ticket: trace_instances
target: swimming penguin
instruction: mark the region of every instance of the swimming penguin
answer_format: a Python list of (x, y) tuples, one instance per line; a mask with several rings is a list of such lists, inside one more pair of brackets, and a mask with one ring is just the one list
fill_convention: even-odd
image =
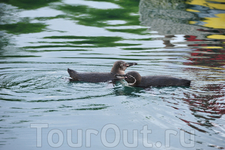
[(137, 65), (137, 63), (127, 63), (123, 61), (116, 61), (113, 66), (111, 70), (111, 72), (105, 73), (98, 73), (94, 72), (84, 73), (79, 73), (73, 70), (68, 68), (68, 70), (67, 70), (71, 78), (72, 78), (71, 81), (79, 81), (95, 83), (100, 82), (104, 82), (113, 81), (113, 84), (115, 80), (119, 80), (115, 77), (116, 74), (120, 75), (124, 75), (125, 73), (126, 68), (135, 65)]
[(123, 78), (127, 81), (130, 86), (146, 88), (151, 87), (159, 87), (176, 86), (180, 86), (189, 87), (191, 82), (190, 80), (185, 79), (181, 79), (173, 77), (165, 76), (141, 76), (138, 72), (134, 71), (131, 71), (124, 75), (115, 75), (115, 77), (119, 79)]

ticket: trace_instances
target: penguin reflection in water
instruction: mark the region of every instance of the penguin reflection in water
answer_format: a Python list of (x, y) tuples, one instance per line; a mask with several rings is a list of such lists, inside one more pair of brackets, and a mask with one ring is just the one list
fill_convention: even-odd
[(173, 77), (165, 76), (141, 76), (138, 72), (134, 71), (131, 71), (124, 75), (120, 75), (118, 74), (114, 76), (119, 79), (125, 79), (128, 83), (128, 85), (136, 87), (146, 88), (153, 87), (161, 87), (174, 86), (189, 87), (191, 82), (190, 80), (185, 79), (181, 79)]
[(114, 82), (121, 79), (115, 78), (115, 75), (125, 75), (125, 71), (127, 68), (128, 67), (135, 65), (137, 65), (137, 63), (127, 63), (123, 61), (116, 61), (113, 66), (111, 70), (111, 72), (105, 73), (92, 72), (88, 73), (78, 73), (78, 72), (68, 68), (68, 70), (67, 70), (71, 78), (70, 81), (76, 81), (89, 82), (93, 83), (104, 82), (113, 81), (111, 82), (116, 83)]

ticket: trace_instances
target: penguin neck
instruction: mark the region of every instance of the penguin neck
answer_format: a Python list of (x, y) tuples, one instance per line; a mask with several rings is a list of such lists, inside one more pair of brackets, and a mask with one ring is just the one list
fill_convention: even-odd
[(114, 68), (112, 68), (111, 73), (115, 74), (119, 74), (124, 75), (125, 73), (125, 71), (123, 70), (118, 69)]

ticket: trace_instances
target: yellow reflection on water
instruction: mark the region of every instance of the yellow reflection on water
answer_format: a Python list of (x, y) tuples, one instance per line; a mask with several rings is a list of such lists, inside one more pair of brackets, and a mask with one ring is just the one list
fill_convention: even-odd
[[(209, 9), (216, 10), (219, 12), (215, 14), (210, 15), (213, 17), (206, 17), (202, 20), (201, 21), (205, 23), (200, 26), (216, 29), (219, 31), (217, 32), (223, 32), (219, 30), (223, 29), (221, 30), (225, 29), (225, 14), (220, 12), (224, 10), (225, 10), (225, 4), (222, 4), (220, 3), (225, 1), (223, 0), (209, 0), (211, 1), (203, 0), (190, 0), (192, 1), (188, 1), (185, 3), (192, 5), (199, 5), (204, 7), (208, 7)], [(218, 33), (216, 34), (208, 35), (207, 38), (210, 39), (224, 40), (225, 39), (225, 35), (219, 34)], [(188, 8), (186, 11), (199, 13), (201, 11), (197, 10)], [(189, 21), (189, 24), (195, 24), (198, 22), (194, 21)], [(222, 47), (209, 47), (212, 48), (224, 48)]]
[(207, 38), (214, 39), (225, 39), (225, 36), (223, 35), (210, 35), (208, 36), (207, 37)]
[(225, 29), (225, 14), (214, 14), (217, 16), (213, 18), (211, 17), (204, 18), (207, 19), (203, 21), (207, 24), (203, 25), (203, 26), (208, 27), (220, 29)]
[(212, 3), (215, 2), (224, 2), (224, 0), (209, 0), (211, 1), (203, 0), (189, 0), (191, 1), (186, 1), (187, 4), (194, 5), (199, 5), (203, 6), (208, 7), (211, 9), (219, 9), (224, 10), (225, 8), (225, 4)]

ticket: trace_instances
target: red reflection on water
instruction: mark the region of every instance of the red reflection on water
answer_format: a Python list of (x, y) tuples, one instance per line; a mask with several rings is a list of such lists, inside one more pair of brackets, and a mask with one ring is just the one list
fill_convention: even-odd
[[(183, 64), (188, 65), (204, 65), (208, 66), (213, 67), (223, 66), (225, 63), (225, 50), (221, 48), (225, 46), (225, 45), (222, 40), (209, 40), (197, 39), (197, 36), (191, 35), (188, 35), (184, 36), (187, 41), (192, 42), (202, 41), (201, 43), (191, 44), (187, 45), (190, 47), (199, 47), (192, 51), (191, 55), (192, 57), (187, 60), (189, 60), (192, 62), (187, 62)], [(214, 44), (206, 44), (210, 41), (212, 41)], [(211, 48), (210, 50), (210, 47), (221, 47), (220, 49), (218, 48)], [(204, 48), (204, 47), (208, 47), (209, 48)], [(216, 45), (215, 42), (217, 42), (217, 44)]]
[[(195, 92), (197, 93), (184, 93), (186, 97), (182, 99), (189, 105), (189, 109), (192, 111), (194, 116), (198, 118), (202, 118), (206, 121), (203, 123), (196, 123), (202, 126), (206, 125), (207, 126), (214, 126), (208, 121), (217, 118), (221, 118), (222, 115), (225, 114), (225, 85), (221, 84), (208, 84), (201, 88), (201, 93)], [(191, 56), (188, 60), (190, 61), (183, 64), (188, 65), (196, 65), (205, 66), (209, 69), (215, 69), (224, 70), (225, 60), (225, 40), (220, 39), (215, 40), (211, 39), (197, 39), (197, 36), (191, 35), (186, 35), (185, 38), (190, 44), (187, 45), (194, 50), (191, 52)], [(224, 32), (224, 30), (215, 29), (211, 29), (207, 30), (199, 29), (199, 31), (206, 32), (214, 34)], [(183, 119), (180, 119), (185, 122), (191, 126), (190, 122)], [(198, 72), (198, 69), (193, 69), (194, 72)], [(207, 77), (206, 78), (208, 81)], [(197, 129), (200, 130), (202, 129)]]
[[(195, 94), (185, 93), (186, 98), (183, 98), (183, 102), (184, 101), (189, 104), (190, 108), (191, 111), (196, 112), (203, 112), (209, 114), (208, 117), (213, 118), (220, 118), (224, 113), (225, 115), (225, 95), (224, 93), (225, 85), (216, 85), (210, 84), (205, 87), (204, 88), (205, 93)], [(207, 91), (211, 92), (207, 94)], [(211, 94), (212, 93), (214, 94)]]

